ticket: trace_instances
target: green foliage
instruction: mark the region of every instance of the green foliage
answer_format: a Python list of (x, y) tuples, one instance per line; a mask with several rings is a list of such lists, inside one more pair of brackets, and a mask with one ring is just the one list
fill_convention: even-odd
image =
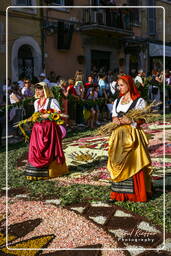
[(59, 101), (59, 103), (61, 107), (62, 101), (62, 99), (61, 88), (57, 86), (55, 86), (51, 88), (52, 91), (54, 95), (54, 98), (57, 99), (58, 103)]
[[(9, 112), (12, 108), (17, 107), (21, 107), (25, 108), (28, 104), (33, 104), (33, 103), (35, 99), (33, 98), (27, 98), (25, 99), (24, 99), (21, 101), (13, 104), (7, 105), (8, 106), (8, 110)], [(6, 106), (1, 106), (0, 107), (0, 111), (5, 114), (6, 108)]]

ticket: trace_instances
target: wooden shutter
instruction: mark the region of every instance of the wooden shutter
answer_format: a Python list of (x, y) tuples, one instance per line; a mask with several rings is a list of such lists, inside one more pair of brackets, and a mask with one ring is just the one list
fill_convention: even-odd
[(74, 29), (74, 25), (72, 24), (66, 24), (63, 22), (58, 22), (58, 33), (57, 37), (58, 35), (57, 42), (57, 48), (62, 50), (63, 49), (70, 49), (72, 38), (73, 33)]

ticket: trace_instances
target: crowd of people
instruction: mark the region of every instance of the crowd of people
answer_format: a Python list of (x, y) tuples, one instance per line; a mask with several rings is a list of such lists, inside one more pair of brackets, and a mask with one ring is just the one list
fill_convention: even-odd
[[(9, 123), (12, 125), (25, 118), (27, 118), (34, 112), (33, 101), (31, 101), (23, 105), (22, 103), (26, 99), (34, 99), (35, 85), (39, 82), (45, 82), (51, 89), (58, 88), (57, 97), (60, 102), (62, 112), (69, 116), (65, 120), (66, 126), (71, 127), (72, 128), (75, 124), (80, 125), (86, 125), (93, 129), (103, 121), (105, 120), (111, 120), (113, 103), (118, 95), (118, 83), (117, 85), (118, 78), (124, 73), (117, 74), (111, 71), (105, 72), (101, 69), (98, 73), (95, 68), (86, 78), (81, 70), (76, 71), (74, 76), (71, 78), (64, 78), (52, 71), (47, 77), (45, 73), (41, 73), (38, 78), (34, 76), (31, 81), (22, 74), (17, 82), (11, 82), (11, 79), (8, 79), (8, 86), (4, 85), (1, 86), (0, 101), (1, 105), (5, 104), (6, 98), (6, 90), (8, 90), (8, 104), (14, 107), (10, 107), (9, 116)], [(150, 76), (147, 76), (143, 70), (139, 70), (136, 75), (132, 74), (135, 83), (143, 98), (150, 102), (154, 100), (159, 101), (163, 101), (163, 82), (164, 76), (163, 72), (153, 70)], [(166, 69), (165, 76), (165, 82), (166, 88), (165, 92), (166, 100), (166, 113), (171, 111), (171, 73)]]
[[(124, 74), (115, 74), (110, 71), (106, 73), (93, 72), (85, 79), (83, 72), (79, 69), (73, 78), (65, 79), (61, 78), (60, 76), (56, 77), (54, 72), (50, 72), (50, 77), (46, 77), (45, 73), (41, 73), (39, 79), (36, 78), (32, 81), (26, 78), (21, 79), (17, 82), (13, 82), (13, 85), (9, 79), (8, 87), (2, 87), (7, 96), (6, 88), (8, 91), (9, 104), (14, 105), (9, 112), (10, 122), (13, 124), (21, 120), (25, 117), (29, 117), (33, 112), (41, 113), (42, 122), (35, 122), (33, 125), (30, 140), (28, 159), (25, 174), (29, 181), (53, 178), (68, 172), (64, 154), (62, 147), (62, 131), (60, 126), (48, 119), (49, 115), (48, 110), (52, 110), (56, 112), (65, 114), (65, 127), (71, 127), (75, 124), (80, 125), (86, 125), (93, 129), (106, 119), (111, 121), (118, 126), (113, 130), (109, 140), (108, 160), (107, 167), (111, 177), (111, 185), (110, 202), (117, 201), (123, 201), (146, 202), (152, 194), (153, 190), (151, 179), (151, 160), (148, 151), (148, 141), (142, 129), (139, 129), (143, 119), (135, 120), (126, 116), (127, 112), (134, 109), (140, 110), (146, 106), (146, 102), (140, 94), (144, 94), (148, 102), (155, 100), (162, 101), (163, 95), (163, 81), (166, 81), (167, 90), (165, 91), (167, 99), (166, 104), (171, 100), (171, 75), (169, 71), (165, 73), (161, 72), (153, 71), (150, 79), (147, 78), (143, 70), (139, 70), (137, 75), (133, 78), (132, 76)], [(22, 103), (25, 98), (29, 100), (26, 105), (16, 105)], [(46, 109), (46, 115), (42, 111)], [(55, 94), (57, 88), (57, 96)]]

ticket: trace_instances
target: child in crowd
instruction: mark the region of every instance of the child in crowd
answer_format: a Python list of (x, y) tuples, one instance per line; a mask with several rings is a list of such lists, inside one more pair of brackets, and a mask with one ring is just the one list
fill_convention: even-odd
[[(96, 123), (98, 119), (99, 112), (99, 108), (97, 104), (92, 106), (89, 106), (88, 104), (84, 107), (86, 107), (86, 109), (90, 111), (90, 116), (88, 120), (88, 125), (92, 130), (96, 125)], [(96, 85), (92, 86), (94, 87), (89, 88), (87, 94), (86, 98), (87, 100), (91, 100), (96, 101), (98, 98), (98, 86)]]

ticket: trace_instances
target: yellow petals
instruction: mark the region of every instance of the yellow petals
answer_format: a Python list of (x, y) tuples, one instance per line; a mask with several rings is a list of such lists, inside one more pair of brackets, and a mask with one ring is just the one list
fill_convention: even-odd
[(57, 122), (58, 125), (64, 124), (64, 121), (62, 120), (58, 121)]
[(53, 113), (52, 115), (52, 119), (56, 121), (57, 120), (60, 118), (60, 115), (56, 113)]

